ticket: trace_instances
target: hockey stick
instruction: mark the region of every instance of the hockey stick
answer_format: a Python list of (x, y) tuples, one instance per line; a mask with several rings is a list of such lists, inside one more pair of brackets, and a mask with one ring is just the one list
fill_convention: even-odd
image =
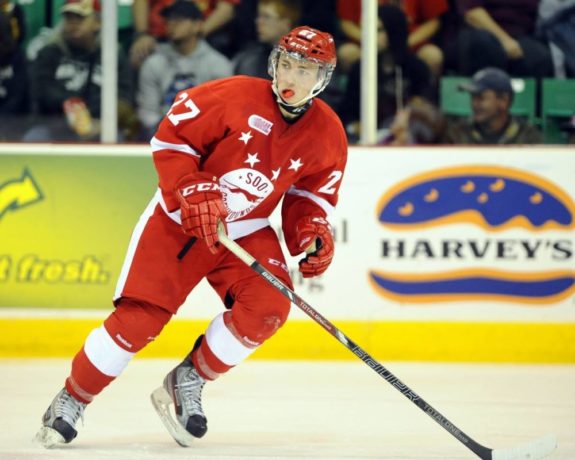
[(264, 278), (292, 302), (333, 336), (342, 344), (416, 405), (459, 441), (480, 458), (484, 460), (534, 460), (541, 459), (549, 455), (556, 448), (557, 440), (554, 435), (548, 435), (518, 446), (504, 449), (490, 449), (478, 443), (463, 432), (387, 369), (379, 363), (312, 307), (265, 268), (252, 256), (238, 244), (227, 236), (224, 228), (221, 224), (217, 227), (219, 240), (227, 249)]

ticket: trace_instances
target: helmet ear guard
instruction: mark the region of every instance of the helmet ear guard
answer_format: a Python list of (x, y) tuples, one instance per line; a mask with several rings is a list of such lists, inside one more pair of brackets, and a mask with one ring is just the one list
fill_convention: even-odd
[(336, 65), (336, 51), (333, 38), (330, 34), (305, 26), (301, 26), (294, 29), (282, 37), (272, 51), (268, 59), (268, 73), (273, 79), (272, 89), (278, 98), (278, 102), (280, 102), (280, 97), (277, 90), (276, 72), (280, 56), (285, 55), (297, 60), (304, 60), (319, 64), (319, 69), (318, 82), (304, 99), (294, 104), (287, 104), (281, 101), (288, 106), (301, 105), (316, 96), (327, 87), (330, 81)]

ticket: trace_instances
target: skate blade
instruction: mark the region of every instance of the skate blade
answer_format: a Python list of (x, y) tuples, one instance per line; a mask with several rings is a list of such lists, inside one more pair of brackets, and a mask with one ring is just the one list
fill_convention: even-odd
[(178, 444), (183, 447), (190, 447), (196, 438), (189, 433), (175, 418), (169, 406), (174, 404), (170, 396), (163, 386), (153, 391), (151, 395), (151, 400), (155, 409), (167, 430)]
[(46, 448), (51, 448), (56, 447), (60, 445), (65, 444), (65, 440), (63, 436), (59, 432), (52, 428), (46, 426), (42, 426), (36, 435), (34, 441), (40, 444)]

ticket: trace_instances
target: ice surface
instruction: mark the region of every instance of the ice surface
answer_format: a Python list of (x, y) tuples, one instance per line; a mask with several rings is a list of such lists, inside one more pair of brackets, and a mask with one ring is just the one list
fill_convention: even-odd
[[(279, 459), (389, 459), (435, 460), (472, 459), (476, 457), (419, 409), (361, 362), (272, 362), (249, 360), (204, 388), (204, 406), (209, 422), (208, 434), (189, 449), (181, 448), (169, 436), (150, 403), (149, 394), (160, 385), (165, 374), (176, 364), (176, 360), (135, 359), (120, 378), (112, 384), (86, 409), (84, 427), (80, 421), (78, 438), (71, 444), (55, 450), (46, 450), (31, 443), (43, 413), (69, 372), (70, 360), (0, 360), (0, 460), (69, 460)], [(575, 460), (575, 366), (480, 365), (413, 363), (384, 363), (389, 369), (452, 422), (478, 442), (492, 448), (514, 446), (548, 433), (558, 434), (559, 446), (550, 459)]]

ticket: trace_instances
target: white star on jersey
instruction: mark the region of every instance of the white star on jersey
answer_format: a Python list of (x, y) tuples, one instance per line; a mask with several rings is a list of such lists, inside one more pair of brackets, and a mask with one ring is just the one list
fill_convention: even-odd
[(255, 163), (259, 163), (261, 161), (257, 158), (258, 154), (257, 152), (253, 154), (248, 153), (248, 159), (243, 162), (245, 163), (249, 163), (252, 168), (254, 167)]
[(272, 176), (271, 181), (276, 181), (279, 176), (281, 169), (281, 167), (276, 170), (272, 170)]
[(248, 142), (253, 136), (251, 135), (251, 131), (247, 131), (249, 132), (242, 132), (241, 136), (237, 139), (239, 140), (243, 142), (246, 146)]
[(297, 170), (304, 164), (300, 162), (301, 158), (299, 158), (295, 160), (290, 159), (290, 163), (291, 163), (288, 169), (288, 170), (292, 170), (292, 169), (297, 172)]

